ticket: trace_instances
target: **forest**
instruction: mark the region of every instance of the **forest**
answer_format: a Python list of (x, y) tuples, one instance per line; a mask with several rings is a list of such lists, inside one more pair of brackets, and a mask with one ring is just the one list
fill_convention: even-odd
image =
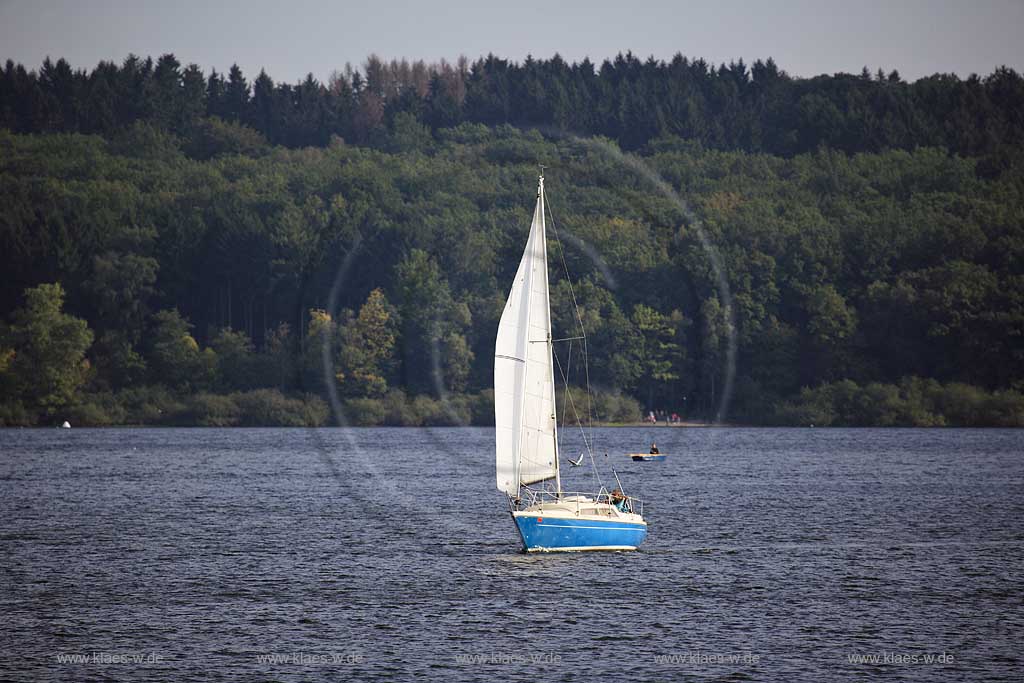
[(714, 66), (701, 60), (641, 61), (628, 54), (602, 63), (487, 58), (436, 64), (369, 58), (363, 66), (289, 86), (260, 73), (251, 84), (237, 66), (225, 76), (169, 56), (98, 64), (90, 73), (49, 58), (37, 72), (7, 61), (0, 84), (0, 425), (108, 424), (229, 425), (493, 424), (492, 367), (494, 332), (529, 229), (539, 165), (544, 165), (550, 204), (549, 255), (555, 336), (571, 337), (581, 321), (587, 336), (587, 367), (579, 343), (558, 345), (561, 417), (571, 413), (589, 374), (596, 420), (626, 424), (655, 409), (693, 420), (782, 425), (1024, 426), (1024, 79), (1003, 67), (985, 77), (937, 75), (907, 84), (896, 72), (792, 78), (770, 60)]

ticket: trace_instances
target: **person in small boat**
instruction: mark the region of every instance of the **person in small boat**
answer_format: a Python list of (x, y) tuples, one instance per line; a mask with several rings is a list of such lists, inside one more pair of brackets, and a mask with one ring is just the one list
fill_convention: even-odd
[(611, 502), (616, 509), (621, 512), (630, 512), (629, 498), (620, 490), (616, 489), (611, 492)]
[(650, 454), (660, 454), (660, 452), (656, 444), (657, 443), (652, 443), (650, 450)]

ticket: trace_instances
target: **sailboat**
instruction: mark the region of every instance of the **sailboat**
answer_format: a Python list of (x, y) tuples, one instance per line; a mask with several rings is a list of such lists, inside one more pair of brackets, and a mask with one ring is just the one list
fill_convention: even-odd
[[(537, 199), (529, 236), (498, 326), (495, 349), (494, 384), (496, 439), (496, 487), (507, 495), (511, 514), (526, 552), (604, 550), (635, 550), (648, 534), (643, 516), (643, 501), (624, 494), (621, 486), (609, 492), (602, 484), (598, 493), (565, 492), (561, 486), (555, 390), (546, 236), (544, 178), (542, 173), (538, 180)], [(597, 467), (588, 443), (592, 464)]]

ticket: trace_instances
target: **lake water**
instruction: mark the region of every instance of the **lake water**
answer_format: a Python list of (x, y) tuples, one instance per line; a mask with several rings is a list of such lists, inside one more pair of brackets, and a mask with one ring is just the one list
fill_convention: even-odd
[[(639, 553), (523, 555), (502, 495), (494, 488), (493, 429), (212, 429), (0, 430), (0, 680), (525, 680), (846, 680), (880, 676), (894, 680), (1020, 680), (1024, 673), (1024, 432), (995, 430), (595, 429), (606, 485), (615, 467), (627, 491), (645, 499), (650, 535)], [(664, 463), (633, 463), (623, 454), (647, 447), (653, 438), (669, 456)], [(566, 470), (565, 489), (593, 489), (596, 481), (590, 467)], [(566, 432), (562, 456), (579, 455), (579, 433)]]

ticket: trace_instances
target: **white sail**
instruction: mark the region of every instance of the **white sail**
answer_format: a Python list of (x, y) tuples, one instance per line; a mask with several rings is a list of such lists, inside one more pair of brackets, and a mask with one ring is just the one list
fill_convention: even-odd
[(495, 351), (494, 388), (496, 436), (496, 479), (498, 488), (513, 496), (518, 495), (519, 487), (558, 476), (558, 465), (552, 355), (550, 341), (550, 318), (544, 211), (543, 178), (541, 178), (530, 235), (498, 327)]

